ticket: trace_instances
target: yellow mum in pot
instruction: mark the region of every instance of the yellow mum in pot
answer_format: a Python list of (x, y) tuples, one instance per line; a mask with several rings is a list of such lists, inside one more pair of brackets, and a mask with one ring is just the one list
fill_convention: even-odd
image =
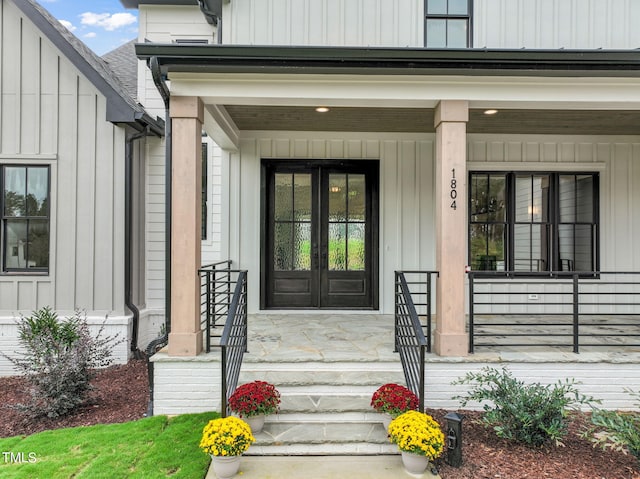
[(444, 449), (444, 445), (445, 437), (439, 425), (430, 415), (418, 411), (411, 410), (400, 415), (391, 422), (388, 429), (390, 441), (398, 446), (398, 448), (402, 451), (425, 456), (432, 460), (440, 456)]
[(200, 447), (204, 452), (216, 456), (238, 456), (245, 452), (255, 440), (255, 439), (247, 422), (232, 416), (212, 420), (204, 427)]

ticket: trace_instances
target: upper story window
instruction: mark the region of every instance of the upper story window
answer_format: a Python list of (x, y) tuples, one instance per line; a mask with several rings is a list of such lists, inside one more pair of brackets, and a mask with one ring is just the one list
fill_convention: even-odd
[(472, 0), (425, 0), (425, 10), (426, 14), (425, 23), (425, 46), (428, 48), (467, 48), (471, 46), (471, 22)]
[(532, 272), (553, 271), (598, 271), (599, 232), (598, 191), (599, 178), (597, 173), (569, 173), (473, 172), (469, 176), (469, 239), (470, 263), (473, 270), (486, 270)]
[(2, 272), (48, 272), (49, 264), (50, 208), (50, 170), (48, 166), (14, 165), (1, 165), (0, 170), (0, 182), (2, 193), (0, 200), (0, 210), (2, 214)]

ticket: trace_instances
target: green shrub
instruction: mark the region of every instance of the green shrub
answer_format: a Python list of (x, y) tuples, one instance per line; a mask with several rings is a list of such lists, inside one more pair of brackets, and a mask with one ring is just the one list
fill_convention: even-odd
[(539, 383), (528, 384), (516, 379), (505, 369), (499, 370), (487, 367), (477, 372), (470, 372), (452, 384), (468, 384), (472, 386), (466, 396), (455, 398), (460, 400), (463, 407), (471, 401), (489, 401), (483, 405), (484, 411), (482, 422), (493, 428), (499, 437), (520, 442), (533, 447), (537, 447), (553, 441), (556, 445), (561, 445), (561, 440), (566, 434), (569, 420), (567, 411), (583, 404), (589, 404), (596, 401), (592, 398), (581, 395), (574, 385), (578, 384), (573, 380), (558, 381), (555, 385), (543, 385)]
[(25, 350), (17, 358), (5, 355), (29, 383), (29, 401), (16, 405), (18, 409), (34, 417), (42, 416), (55, 417), (65, 415), (77, 407), (85, 400), (90, 389), (90, 381), (93, 376), (93, 369), (110, 365), (113, 346), (119, 342), (116, 336), (102, 337), (104, 323), (94, 338), (90, 333), (86, 318), (77, 311), (72, 317), (61, 320), (54, 311), (46, 307), (32, 313), (29, 317), (22, 316), (18, 322), (18, 333), (20, 342)]
[[(595, 409), (592, 415), (591, 419), (593, 427), (584, 432), (583, 437), (590, 437), (592, 442), (596, 445), (600, 446), (605, 450), (608, 448), (626, 453), (629, 452), (640, 461), (640, 413), (636, 412), (624, 412)], [(637, 404), (640, 409), (640, 393), (626, 389), (627, 392), (638, 399)]]

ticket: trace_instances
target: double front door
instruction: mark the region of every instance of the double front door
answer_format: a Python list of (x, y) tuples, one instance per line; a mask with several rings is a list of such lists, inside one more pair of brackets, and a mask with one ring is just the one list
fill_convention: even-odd
[(378, 161), (315, 161), (263, 160), (262, 251), (261, 302), (262, 308), (378, 309)]

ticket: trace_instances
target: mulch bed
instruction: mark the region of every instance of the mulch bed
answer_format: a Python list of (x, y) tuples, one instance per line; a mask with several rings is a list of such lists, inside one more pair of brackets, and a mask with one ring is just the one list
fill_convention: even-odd
[[(640, 479), (640, 463), (631, 455), (626, 455), (620, 452), (603, 451), (594, 447), (588, 440), (580, 438), (580, 432), (588, 425), (588, 417), (584, 414), (576, 413), (561, 447), (550, 446), (534, 449), (509, 441), (498, 438), (491, 429), (484, 427), (480, 422), (480, 412), (463, 411), (463, 467), (453, 468), (440, 459), (440, 474), (443, 479), (543, 479)], [(447, 412), (440, 410), (429, 410), (434, 418), (442, 418)]]
[(30, 420), (10, 405), (27, 401), (26, 382), (20, 377), (0, 377), (0, 437), (8, 437), (18, 435), (28, 435), (45, 430), (99, 424), (120, 423), (142, 418), (147, 413), (149, 393), (147, 366), (146, 360), (131, 360), (128, 364), (109, 367), (98, 371), (92, 383), (94, 388), (88, 401), (73, 414), (61, 418), (51, 419), (46, 417)]
[[(633, 456), (593, 448), (588, 441), (578, 436), (587, 419), (585, 415), (578, 415), (564, 441), (564, 447), (548, 447), (533, 449), (497, 438), (494, 433), (478, 423), (479, 412), (461, 411), (465, 418), (463, 422), (463, 465), (459, 468), (450, 467), (443, 459), (439, 460), (440, 476), (445, 479), (640, 479), (640, 466)], [(146, 360), (132, 360), (127, 365), (115, 366), (99, 371), (93, 383), (95, 388), (90, 401), (75, 413), (64, 418), (29, 421), (9, 405), (24, 401), (25, 381), (17, 377), (0, 377), (0, 437), (30, 434), (44, 430), (66, 427), (125, 422), (145, 417), (148, 405), (148, 388)], [(448, 411), (438, 410), (427, 410), (434, 418), (441, 420)], [(422, 479), (428, 479), (431, 473), (427, 472)]]

